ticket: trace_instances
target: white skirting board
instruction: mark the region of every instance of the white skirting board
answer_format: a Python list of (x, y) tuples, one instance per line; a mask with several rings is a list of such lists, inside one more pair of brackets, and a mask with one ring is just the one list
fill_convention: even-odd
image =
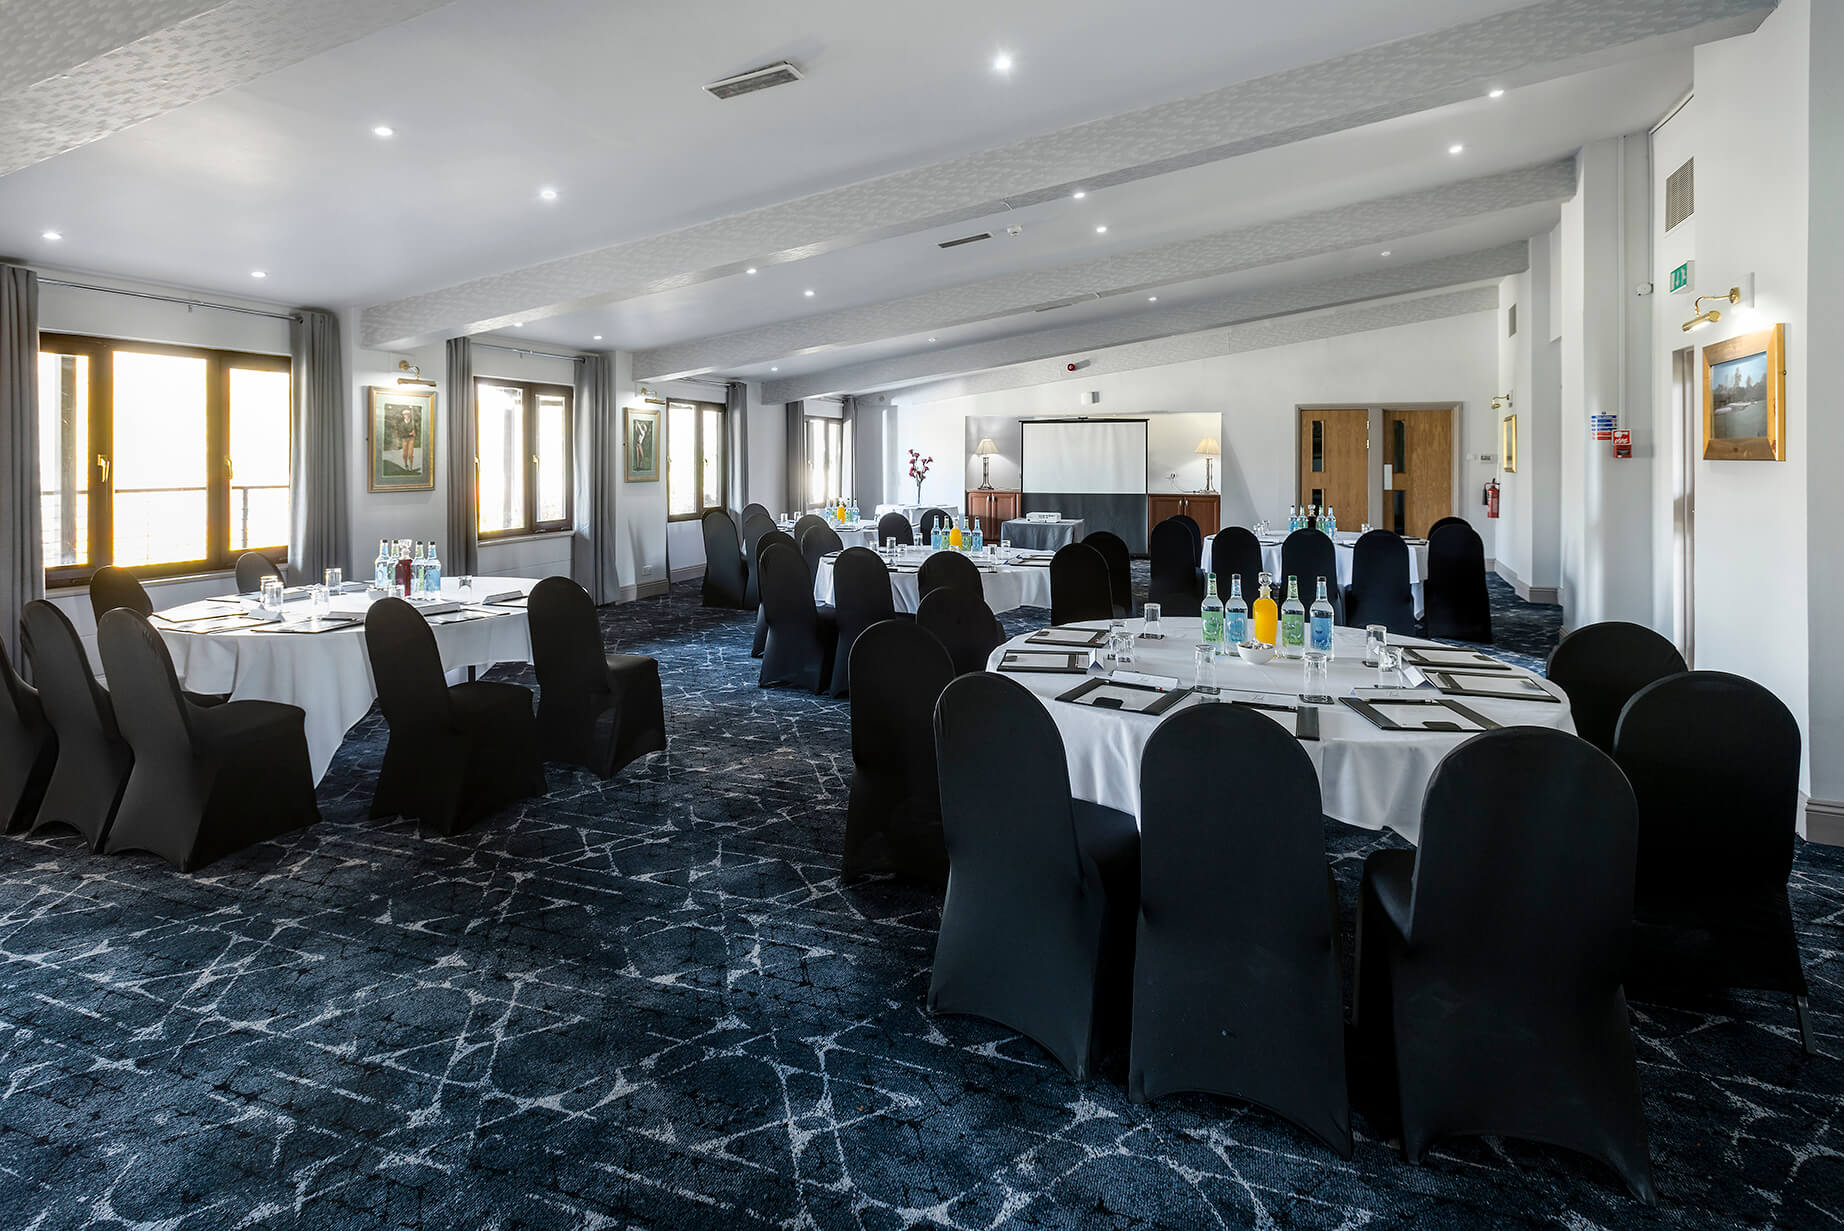
[(1806, 798), (1802, 812), (1801, 833), (1808, 841), (1837, 846), (1844, 846), (1844, 801), (1831, 801)]
[(1556, 605), (1561, 603), (1560, 587), (1535, 587), (1530, 585), (1508, 566), (1500, 564), (1490, 558), (1486, 562), (1487, 569), (1495, 572), (1514, 589), (1519, 598), (1527, 602)]

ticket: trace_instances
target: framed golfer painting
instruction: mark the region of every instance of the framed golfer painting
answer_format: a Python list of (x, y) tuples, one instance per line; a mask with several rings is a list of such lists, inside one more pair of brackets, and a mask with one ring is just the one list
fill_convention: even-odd
[(387, 386), (369, 386), (369, 490), (375, 492), (433, 490), (435, 391), (403, 391)]
[(1777, 323), (1771, 327), (1703, 347), (1703, 460), (1786, 460), (1784, 409), (1785, 367), (1784, 326)]
[(627, 481), (658, 481), (660, 477), (660, 441), (661, 418), (660, 410), (654, 406), (629, 407), (624, 408), (625, 421), (624, 476)]

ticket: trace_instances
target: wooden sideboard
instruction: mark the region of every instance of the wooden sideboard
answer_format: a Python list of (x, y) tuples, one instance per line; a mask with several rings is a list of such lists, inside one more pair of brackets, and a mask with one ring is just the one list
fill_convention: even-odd
[(1195, 521), (1206, 536), (1215, 534), (1220, 527), (1220, 493), (1150, 492), (1148, 496), (1148, 532), (1169, 517), (1183, 514)]
[(1001, 539), (1001, 523), (1020, 517), (1021, 493), (1015, 490), (975, 490), (967, 490), (965, 497), (965, 508), (969, 517), (979, 522), (982, 535), (986, 542), (996, 543)]

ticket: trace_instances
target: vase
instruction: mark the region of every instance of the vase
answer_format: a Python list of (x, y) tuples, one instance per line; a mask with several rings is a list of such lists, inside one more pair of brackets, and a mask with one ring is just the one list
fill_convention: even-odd
[(923, 479), (916, 479), (916, 503), (919, 507), (922, 502), (922, 489)]

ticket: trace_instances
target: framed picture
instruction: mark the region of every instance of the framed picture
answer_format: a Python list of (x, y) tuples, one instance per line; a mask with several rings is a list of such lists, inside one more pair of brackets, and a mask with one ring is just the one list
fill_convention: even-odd
[(660, 477), (661, 413), (656, 406), (631, 407), (624, 408), (624, 478), (629, 481), (658, 481)]
[(1516, 473), (1518, 468), (1517, 463), (1517, 417), (1515, 413), (1504, 418), (1501, 422), (1501, 455), (1504, 473)]
[(1787, 460), (1784, 433), (1784, 325), (1776, 324), (1769, 329), (1742, 335), (1703, 347), (1703, 458), (1707, 460)]
[(435, 391), (403, 391), (387, 386), (369, 386), (368, 391), (369, 421), (369, 490), (373, 492), (432, 490), (434, 485)]

